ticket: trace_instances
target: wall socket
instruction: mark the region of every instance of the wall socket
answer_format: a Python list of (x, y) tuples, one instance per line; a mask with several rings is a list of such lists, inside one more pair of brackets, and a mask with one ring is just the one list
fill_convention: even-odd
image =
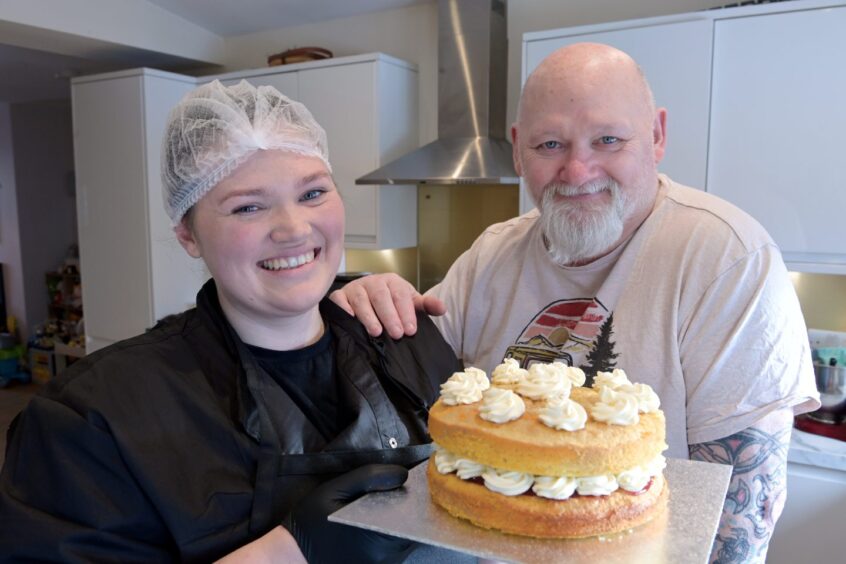
[(810, 343), (812, 349), (828, 347), (846, 347), (846, 333), (843, 332), (813, 329), (808, 328), (808, 334)]

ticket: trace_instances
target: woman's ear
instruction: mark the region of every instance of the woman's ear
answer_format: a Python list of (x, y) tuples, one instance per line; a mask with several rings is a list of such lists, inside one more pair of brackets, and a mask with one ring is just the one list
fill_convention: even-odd
[(186, 217), (183, 217), (181, 221), (174, 227), (174, 232), (179, 242), (189, 255), (194, 258), (201, 258), (202, 256), (200, 245), (193, 232)]

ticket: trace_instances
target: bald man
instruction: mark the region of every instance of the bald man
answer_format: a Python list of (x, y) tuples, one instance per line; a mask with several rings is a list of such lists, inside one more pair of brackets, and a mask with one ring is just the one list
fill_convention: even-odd
[(677, 184), (656, 169), (665, 152), (667, 111), (656, 107), (644, 74), (627, 54), (603, 44), (578, 44), (555, 51), (537, 67), (525, 84), (512, 134), (515, 165), (538, 209), (487, 229), (450, 268), (443, 282), (422, 296), (396, 275), (371, 276), (343, 287), (332, 298), (360, 319), (374, 336), (385, 328), (392, 337), (414, 333), (414, 308), (428, 311), (463, 363), (490, 371), (506, 357), (518, 359), (524, 368), (533, 362), (559, 360), (585, 369), (589, 374), (622, 367), (633, 381), (649, 384), (659, 395), (667, 420), (667, 456), (733, 464), (733, 474), (711, 560), (722, 562), (764, 562), (768, 543), (785, 500), (787, 451), (793, 416), (819, 407), (803, 317), (778, 249), (762, 227), (744, 212), (709, 194)]

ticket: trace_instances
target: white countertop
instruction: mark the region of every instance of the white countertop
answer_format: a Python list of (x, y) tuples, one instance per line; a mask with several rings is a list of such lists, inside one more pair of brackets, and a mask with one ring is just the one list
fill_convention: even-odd
[(836, 470), (846, 471), (846, 442), (831, 438), (805, 432), (794, 428), (791, 437), (791, 442), (788, 454), (788, 461), (807, 465)]

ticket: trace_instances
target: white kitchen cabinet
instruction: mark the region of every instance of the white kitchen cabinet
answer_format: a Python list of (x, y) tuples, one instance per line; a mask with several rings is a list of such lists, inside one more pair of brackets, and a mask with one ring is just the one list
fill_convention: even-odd
[(72, 81), (72, 102), (78, 222), (83, 301), (85, 308), (86, 351), (92, 352), (118, 340), (140, 334), (164, 316), (184, 310), (191, 304), (206, 275), (201, 262), (190, 258), (178, 243), (163, 208), (159, 163), (161, 139), (168, 112), (195, 83), (193, 78), (145, 69), (77, 78)]
[(790, 461), (787, 470), (787, 497), (784, 510), (777, 524), (769, 546), (767, 564), (787, 564), (843, 561), (843, 529), (846, 522), (846, 471)]
[(379, 249), (413, 247), (417, 245), (417, 186), (356, 186), (355, 179), (418, 147), (417, 70), (412, 64), (381, 54), (368, 54), (321, 61), (242, 71), (216, 76), (203, 77), (204, 82), (216, 78), (228, 85), (244, 79), (257, 86), (271, 84), (285, 94), (305, 104), (327, 133), (333, 175), (343, 197), (346, 211), (346, 228), (345, 245), (350, 248)]
[(838, 6), (715, 21), (710, 141), (708, 155), (708, 191), (735, 203), (760, 221), (777, 242), (787, 262), (795, 268), (846, 272), (846, 169), (840, 135), (846, 128), (846, 6)]

